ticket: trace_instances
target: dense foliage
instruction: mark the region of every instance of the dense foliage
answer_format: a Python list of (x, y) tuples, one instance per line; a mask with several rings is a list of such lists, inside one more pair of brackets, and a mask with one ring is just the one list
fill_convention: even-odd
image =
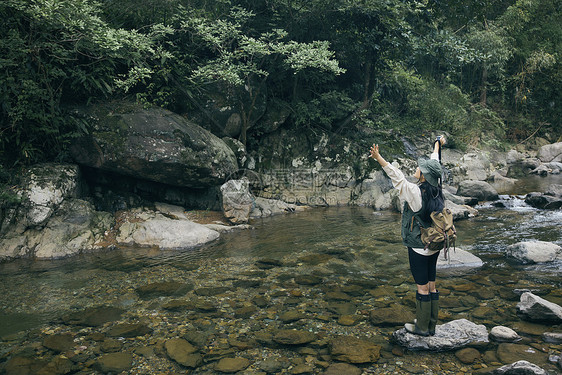
[(562, 41), (562, 5), (556, 0), (261, 0), (146, 0), (5, 0), (0, 3), (0, 103), (0, 148), (2, 163), (9, 167), (38, 161), (64, 159), (67, 143), (87, 129), (80, 119), (73, 116), (72, 109), (85, 104), (125, 97), (184, 113), (197, 110), (216, 87), (243, 88), (241, 140), (259, 141), (259, 133), (247, 133), (255, 99), (260, 95), (286, 103), (291, 108), (291, 124), (351, 134), (363, 126), (379, 129), (398, 129), (405, 133), (428, 129), (448, 130), (470, 143), (482, 142), (481, 133), (516, 142), (537, 134), (555, 141), (561, 137)]

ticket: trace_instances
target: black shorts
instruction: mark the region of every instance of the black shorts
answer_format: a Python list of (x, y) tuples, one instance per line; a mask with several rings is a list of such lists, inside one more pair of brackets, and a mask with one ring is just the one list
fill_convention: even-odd
[(410, 268), (412, 274), (415, 281), (417, 285), (424, 285), (431, 281), (436, 281), (436, 266), (440, 251), (430, 256), (426, 256), (416, 253), (412, 248), (408, 247), (408, 251)]

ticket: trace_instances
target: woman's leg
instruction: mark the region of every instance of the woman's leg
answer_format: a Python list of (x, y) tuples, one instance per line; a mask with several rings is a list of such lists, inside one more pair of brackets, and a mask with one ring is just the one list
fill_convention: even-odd
[(414, 324), (406, 323), (405, 327), (408, 332), (424, 336), (429, 336), (429, 323), (431, 312), (431, 299), (429, 291), (428, 269), (427, 258), (429, 258), (415, 252), (412, 248), (408, 248), (410, 269), (417, 286), (416, 301), (416, 319)]

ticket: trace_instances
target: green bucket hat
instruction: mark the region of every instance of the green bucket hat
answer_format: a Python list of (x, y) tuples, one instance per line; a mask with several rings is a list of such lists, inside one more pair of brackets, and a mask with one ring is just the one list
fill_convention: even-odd
[(437, 160), (431, 159), (423, 159), (419, 158), (418, 161), (418, 165), (424, 177), (429, 184), (438, 188), (439, 184), (439, 180), (441, 179), (442, 169), (440, 164)]

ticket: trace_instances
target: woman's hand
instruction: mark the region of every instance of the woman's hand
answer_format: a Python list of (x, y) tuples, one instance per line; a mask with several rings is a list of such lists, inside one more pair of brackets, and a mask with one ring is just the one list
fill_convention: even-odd
[(370, 149), (370, 157), (376, 160), (380, 157), (379, 148), (378, 144), (373, 144)]
[(383, 167), (384, 167), (389, 164), (385, 161), (385, 159), (380, 155), (379, 151), (379, 147), (378, 144), (373, 144), (370, 149), (370, 157), (374, 159)]
[(441, 135), (439, 138), (439, 140), (442, 147), (446, 142), (446, 139), (444, 135)]

